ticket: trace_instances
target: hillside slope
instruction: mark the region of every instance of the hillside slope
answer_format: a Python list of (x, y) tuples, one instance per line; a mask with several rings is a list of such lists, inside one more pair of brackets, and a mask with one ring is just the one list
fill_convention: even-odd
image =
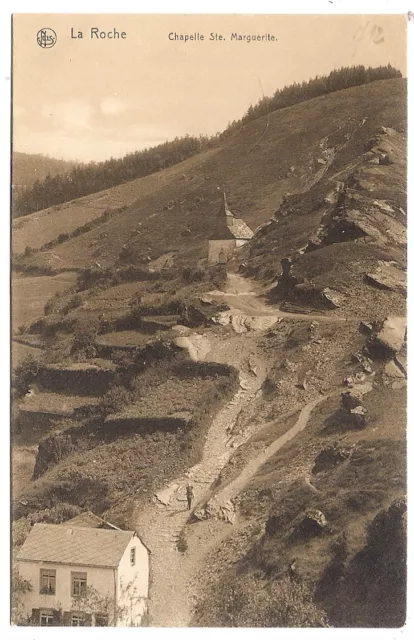
[(150, 256), (154, 258), (167, 251), (177, 251), (177, 263), (207, 256), (207, 240), (211, 234), (211, 218), (217, 213), (221, 196), (216, 187), (226, 190), (231, 210), (245, 220), (253, 229), (267, 221), (277, 209), (286, 193), (305, 192), (322, 174), (333, 175), (343, 164), (363, 151), (363, 140), (371, 137), (380, 124), (405, 131), (405, 80), (397, 79), (376, 82), (363, 86), (336, 92), (292, 107), (280, 110), (247, 125), (231, 139), (220, 147), (200, 154), (166, 170), (64, 206), (25, 216), (24, 224), (17, 220), (14, 236), (14, 252), (22, 252), (26, 246), (38, 248), (50, 239), (50, 229), (67, 232), (71, 224), (74, 228), (86, 220), (78, 221), (79, 215), (93, 217), (107, 208), (113, 209), (126, 206), (126, 210), (100, 226), (54, 248), (53, 253), (43, 252), (33, 257), (29, 264), (45, 264), (58, 269), (91, 267), (91, 246), (96, 259), (103, 266), (114, 265), (123, 249), (125, 258), (136, 264)]
[[(30, 298), (30, 281), (40, 281), (35, 272), (57, 271), (69, 288), (49, 298), (42, 314), (39, 307), (51, 276), (42, 275), (33, 310), (15, 336), (18, 344), (41, 350), (41, 358), (24, 363), (14, 372), (13, 453), (23, 469), (13, 507), (15, 540), (21, 540), (34, 521), (59, 522), (82, 510), (91, 510), (122, 527), (136, 529), (151, 550), (150, 626), (402, 626), (405, 616), (405, 580), (406, 192), (406, 121), (404, 80), (388, 80), (336, 93), (288, 108), (249, 124), (225, 144), (164, 171), (67, 205), (66, 213), (93, 210), (99, 223), (57, 243), (60, 212), (49, 210), (29, 217), (17, 231), (18, 246), (39, 246), (52, 240), (54, 246), (18, 257), (19, 269), (27, 271), (22, 285)], [(226, 267), (207, 267), (207, 243), (221, 198), (217, 186), (226, 191), (230, 208), (257, 231), (249, 244), (235, 252)], [(38, 444), (33, 478), (26, 472), (34, 443)], [(186, 485), (192, 483), (194, 503), (186, 510)], [(100, 221), (101, 200), (114, 212)]]

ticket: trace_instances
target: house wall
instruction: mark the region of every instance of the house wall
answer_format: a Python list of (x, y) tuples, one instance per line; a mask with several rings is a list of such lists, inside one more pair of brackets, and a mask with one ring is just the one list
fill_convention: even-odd
[[(23, 579), (30, 581), (33, 589), (25, 595), (23, 602), (24, 614), (30, 616), (33, 608), (48, 609), (61, 609), (61, 612), (75, 610), (72, 603), (71, 590), (71, 572), (86, 572), (87, 576), (87, 586), (95, 589), (103, 596), (108, 596), (113, 598), (115, 594), (116, 574), (116, 570), (108, 568), (100, 568), (37, 562), (19, 561), (19, 573)], [(44, 594), (40, 593), (40, 569), (56, 569), (56, 593), (52, 595)]]
[(229, 239), (227, 240), (210, 240), (209, 243), (208, 260), (208, 264), (219, 264), (219, 256), (222, 248), (228, 257), (230, 253), (236, 246), (236, 239)]
[[(118, 582), (117, 586), (118, 596), (118, 602), (120, 609), (123, 613), (122, 617), (118, 621), (118, 626), (136, 626), (141, 624), (141, 620), (147, 608), (147, 604), (149, 584), (149, 556), (148, 551), (137, 536), (134, 536), (129, 543), (120, 561), (118, 571)], [(130, 551), (135, 546), (135, 565), (131, 565), (130, 558)]]

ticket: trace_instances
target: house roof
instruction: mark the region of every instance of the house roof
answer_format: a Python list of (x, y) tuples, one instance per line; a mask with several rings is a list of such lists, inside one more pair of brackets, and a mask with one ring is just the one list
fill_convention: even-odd
[(89, 527), (94, 528), (103, 528), (107, 529), (120, 530), (119, 528), (90, 511), (86, 511), (81, 513), (73, 518), (64, 522), (65, 526)]
[(65, 523), (60, 525), (37, 523), (32, 528), (17, 557), (18, 560), (48, 562), (63, 564), (114, 568), (118, 567), (121, 558), (132, 537), (137, 534), (132, 531), (115, 530), (76, 526), (69, 526)]
[(253, 237), (254, 233), (242, 219), (234, 217), (233, 223), (230, 229), (230, 231), (236, 239), (250, 239)]
[(253, 237), (254, 233), (242, 219), (237, 217), (232, 214), (228, 206), (227, 201), (226, 194), (223, 192), (223, 200), (220, 207), (219, 212), (216, 218), (214, 231), (210, 237), (210, 240), (242, 239), (246, 240)]

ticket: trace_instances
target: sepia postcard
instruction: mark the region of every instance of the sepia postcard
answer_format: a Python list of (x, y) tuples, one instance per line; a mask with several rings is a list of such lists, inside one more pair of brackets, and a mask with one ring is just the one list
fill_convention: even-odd
[(407, 250), (407, 14), (228, 15), (224, 14), (33, 14), (15, 14), (12, 19), (11, 282), (11, 626), (33, 627), (402, 628), (406, 621), (406, 439), (407, 361), (406, 298)]

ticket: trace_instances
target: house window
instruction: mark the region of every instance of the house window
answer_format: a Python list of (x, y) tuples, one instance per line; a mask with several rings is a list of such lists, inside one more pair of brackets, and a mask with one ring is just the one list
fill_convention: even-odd
[(71, 626), (74, 627), (85, 626), (85, 615), (82, 613), (76, 612), (78, 613), (72, 613), (71, 616)]
[(56, 570), (44, 569), (40, 569), (40, 593), (45, 594), (54, 595), (56, 592)]
[(40, 626), (53, 626), (54, 624), (54, 618), (53, 611), (51, 610), (40, 610)]
[(130, 560), (131, 566), (133, 566), (135, 565), (136, 557), (136, 549), (134, 546), (130, 551)]
[(81, 596), (86, 594), (87, 580), (87, 574), (79, 572), (72, 572), (72, 585), (71, 592), (72, 596)]

